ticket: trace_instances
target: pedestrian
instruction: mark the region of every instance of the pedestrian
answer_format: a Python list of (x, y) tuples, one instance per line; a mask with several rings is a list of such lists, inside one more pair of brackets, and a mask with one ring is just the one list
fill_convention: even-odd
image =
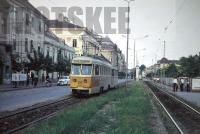
[(183, 91), (184, 86), (184, 82), (185, 82), (183, 78), (181, 78), (180, 83), (180, 89), (182, 93)]
[(189, 79), (187, 79), (186, 86), (187, 92), (190, 92), (190, 83)]
[(32, 71), (31, 74), (32, 85), (34, 85), (34, 73)]
[(178, 85), (178, 81), (177, 78), (174, 78), (173, 81), (173, 91), (176, 92), (177, 92)]
[(39, 76), (35, 75), (34, 80), (34, 87), (36, 87), (38, 83), (38, 77)]
[(45, 77), (43, 72), (42, 77), (42, 83), (46, 82), (45, 81)]

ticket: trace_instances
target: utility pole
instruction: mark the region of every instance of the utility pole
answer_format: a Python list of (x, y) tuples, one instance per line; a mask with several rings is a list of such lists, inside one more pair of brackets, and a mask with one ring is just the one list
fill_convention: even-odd
[(128, 56), (129, 42), (129, 30), (130, 16), (130, 2), (134, 0), (125, 0), (128, 4), (128, 21), (127, 34), (127, 43), (126, 56), (126, 63), (127, 61), (126, 66), (126, 90), (128, 86)]
[(166, 41), (164, 39), (164, 49), (163, 58), (165, 58), (166, 54)]

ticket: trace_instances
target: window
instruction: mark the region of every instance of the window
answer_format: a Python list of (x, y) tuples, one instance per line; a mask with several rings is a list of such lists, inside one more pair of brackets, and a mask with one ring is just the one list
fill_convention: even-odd
[(32, 53), (34, 48), (33, 47), (33, 40), (31, 40), (30, 43), (30, 53)]
[(13, 50), (16, 50), (16, 39), (13, 39)]
[(77, 47), (77, 39), (73, 39), (73, 47)]
[(95, 65), (95, 75), (99, 75), (99, 65)]
[(39, 32), (41, 32), (41, 21), (39, 21)]
[(54, 63), (55, 60), (55, 49), (53, 47), (53, 54), (52, 57)]
[(49, 52), (50, 48), (48, 46), (47, 48), (47, 56), (49, 56)]
[(114, 72), (115, 73), (113, 68), (112, 71), (112, 76), (114, 76)]
[(34, 27), (34, 17), (32, 17), (32, 22), (31, 20), (32, 26), (33, 29)]
[(82, 75), (91, 75), (92, 71), (92, 65), (82, 65)]
[(81, 71), (81, 65), (72, 65), (72, 74), (75, 75), (80, 75)]
[(26, 17), (26, 25), (29, 25), (29, 14), (27, 12)]
[(39, 43), (38, 45), (38, 53), (42, 52), (41, 51), (41, 48)]
[(25, 38), (25, 52), (28, 52), (28, 40), (29, 39)]

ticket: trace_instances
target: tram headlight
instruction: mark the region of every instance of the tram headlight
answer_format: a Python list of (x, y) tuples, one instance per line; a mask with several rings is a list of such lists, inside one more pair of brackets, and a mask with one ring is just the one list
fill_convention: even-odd
[(87, 79), (84, 79), (84, 83), (87, 83)]

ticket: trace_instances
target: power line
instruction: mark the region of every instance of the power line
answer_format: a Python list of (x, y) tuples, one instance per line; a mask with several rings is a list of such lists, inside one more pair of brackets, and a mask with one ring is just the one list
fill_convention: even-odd
[(174, 23), (176, 17), (182, 9), (185, 4), (186, 0), (183, 0), (182, 2), (176, 11), (174, 15), (170, 20), (167, 25), (164, 29), (164, 33), (166, 33), (170, 26), (170, 25)]

